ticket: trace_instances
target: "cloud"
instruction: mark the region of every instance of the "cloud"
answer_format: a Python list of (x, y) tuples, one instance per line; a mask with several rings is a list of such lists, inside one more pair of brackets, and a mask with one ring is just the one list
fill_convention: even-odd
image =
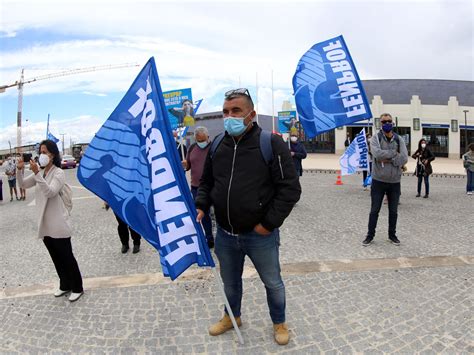
[(98, 93), (86, 91), (83, 91), (82, 94), (94, 96), (105, 97), (108, 95), (104, 93)]
[[(474, 80), (473, 59), (473, 3), (468, 0), (366, 1), (330, 0), (283, 2), (278, 1), (226, 2), (187, 1), (178, 3), (163, 1), (51, 1), (23, 1), (3, 0), (2, 17), (0, 24), (0, 42), (11, 44), (2, 53), (0, 64), (0, 85), (17, 82), (21, 68), (25, 68), (25, 77), (29, 78), (58, 72), (68, 68), (82, 68), (135, 61), (143, 66), (151, 56), (155, 57), (163, 91), (191, 87), (194, 99), (204, 99), (200, 112), (221, 110), (223, 91), (239, 86), (248, 87), (255, 94), (256, 72), (259, 80), (258, 107), (259, 113), (272, 114), (271, 85), (273, 71), (274, 101), (274, 113), (281, 109), (281, 101), (289, 99), (293, 101), (291, 80), (299, 58), (315, 43), (343, 33), (361, 79), (407, 78)], [(130, 67), (116, 70), (103, 70), (38, 81), (24, 86), (24, 96), (33, 95), (73, 93), (100, 96), (124, 93), (138, 74), (140, 68)], [(60, 32), (60, 36), (30, 40), (21, 37), (23, 33), (37, 30), (39, 33)], [(17, 96), (17, 90), (10, 89), (0, 95), (0, 101)], [(93, 116), (85, 105), (83, 114)], [(9, 115), (9, 120), (14, 120), (14, 115)]]
[[(99, 118), (92, 116), (80, 116), (69, 119), (57, 120), (50, 122), (50, 132), (59, 139), (62, 139), (61, 133), (64, 133), (65, 147), (69, 147), (70, 142), (77, 143), (89, 142), (104, 122), (104, 119)], [(45, 139), (47, 122), (37, 122), (31, 123), (24, 121), (22, 129), (22, 145), (38, 143)], [(7, 126), (0, 131), (0, 149), (8, 149), (10, 141), (12, 148), (16, 146), (16, 137), (17, 131), (16, 124), (12, 124)]]

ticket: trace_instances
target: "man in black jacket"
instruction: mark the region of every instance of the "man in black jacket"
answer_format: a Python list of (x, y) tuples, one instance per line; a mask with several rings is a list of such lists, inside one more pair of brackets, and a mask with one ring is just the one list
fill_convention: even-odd
[[(223, 280), (225, 292), (238, 325), (241, 325), (242, 274), (246, 255), (250, 258), (266, 288), (268, 305), (273, 323), (275, 341), (281, 345), (288, 344), (289, 335), (285, 320), (285, 288), (280, 274), (279, 253), (279, 229), (300, 197), (301, 189), (294, 165), (287, 146), (279, 136), (271, 135), (272, 160), (267, 163), (262, 153), (260, 135), (262, 131), (258, 125), (252, 122), (256, 114), (252, 100), (247, 89), (236, 89), (226, 93), (223, 107), (225, 135), (213, 153), (211, 149), (207, 157), (196, 200), (199, 222), (210, 206), (214, 204), (217, 226), (215, 252), (219, 260), (221, 276)], [(210, 335), (219, 335), (233, 328), (230, 319), (226, 313), (221, 320), (209, 328)]]

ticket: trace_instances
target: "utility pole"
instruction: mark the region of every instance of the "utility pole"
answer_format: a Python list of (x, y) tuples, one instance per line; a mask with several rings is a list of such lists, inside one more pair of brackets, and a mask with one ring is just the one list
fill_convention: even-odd
[(18, 87), (18, 100), (17, 121), (17, 153), (21, 153), (22, 141), (21, 131), (22, 129), (22, 109), (23, 93), (24, 71), (24, 67), (21, 72), (21, 76), (20, 80), (17, 85)]
[(274, 107), (274, 93), (273, 76), (273, 68), (271, 71), (271, 81), (272, 99), (272, 132), (276, 131), (275, 130)]
[(467, 124), (467, 112), (469, 112), (469, 110), (463, 110), (465, 117), (465, 126), (464, 133), (465, 141), (465, 145), (464, 145), (466, 152), (467, 150), (468, 142), (467, 127), (468, 129)]
[(64, 139), (65, 133), (60, 133), (60, 134), (62, 137), (62, 154), (64, 157)]

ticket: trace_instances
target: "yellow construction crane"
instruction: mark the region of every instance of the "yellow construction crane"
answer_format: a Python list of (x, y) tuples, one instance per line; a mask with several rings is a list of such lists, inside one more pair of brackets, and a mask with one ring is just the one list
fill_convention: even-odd
[(123, 63), (125, 64), (109, 65), (97, 66), (84, 68), (72, 69), (55, 73), (44, 75), (38, 76), (34, 78), (24, 80), (24, 67), (21, 72), (20, 80), (14, 83), (6, 85), (0, 86), (0, 93), (4, 93), (7, 88), (18, 87), (18, 100), (17, 123), (17, 148), (16, 146), (17, 153), (21, 153), (22, 139), (22, 115), (23, 93), (23, 86), (27, 84), (42, 80), (49, 79), (71, 75), (97, 71), (104, 70), (119, 69), (129, 67), (138, 67), (140, 64), (132, 63)]

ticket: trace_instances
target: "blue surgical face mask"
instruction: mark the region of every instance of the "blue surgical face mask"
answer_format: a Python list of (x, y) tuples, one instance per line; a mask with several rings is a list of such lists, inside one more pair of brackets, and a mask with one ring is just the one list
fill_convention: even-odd
[(393, 127), (393, 123), (389, 122), (382, 124), (382, 130), (386, 133), (390, 133), (388, 132), (392, 131)]
[(202, 149), (206, 148), (209, 143), (208, 141), (203, 141), (205, 142), (196, 142), (198, 146)]
[(242, 134), (247, 128), (247, 127), (244, 123), (245, 118), (250, 114), (250, 113), (243, 117), (233, 117), (231, 116), (224, 118), (224, 127), (228, 134), (232, 136), (238, 136)]

